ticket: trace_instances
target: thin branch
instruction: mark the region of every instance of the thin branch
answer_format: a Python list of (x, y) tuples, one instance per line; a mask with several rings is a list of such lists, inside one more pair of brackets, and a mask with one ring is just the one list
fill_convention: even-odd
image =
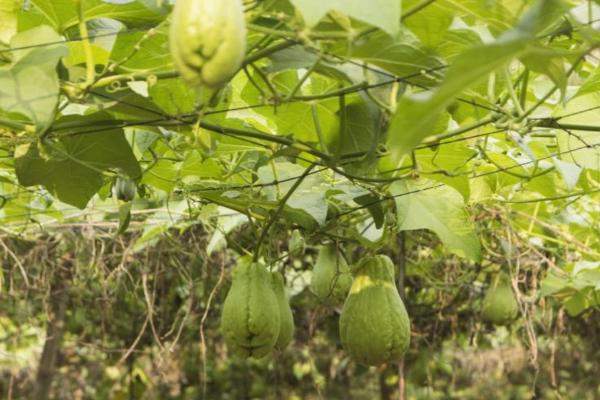
[(259, 257), (261, 246), (264, 241), (269, 230), (274, 223), (277, 219), (283, 210), (286, 204), (289, 199), (298, 188), (303, 181), (309, 174), (316, 165), (317, 164), (311, 164), (304, 172), (295, 182), (285, 195), (280, 201), (278, 207), (272, 215), (263, 229), (257, 243), (255, 250), (254, 257), (254, 261), (257, 261)]

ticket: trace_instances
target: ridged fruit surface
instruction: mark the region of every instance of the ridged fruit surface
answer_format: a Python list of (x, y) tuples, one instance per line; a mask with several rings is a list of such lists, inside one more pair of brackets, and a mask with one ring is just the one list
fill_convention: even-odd
[(192, 86), (204, 86), (215, 89), (224, 85), (240, 68), (245, 55), (246, 47), (246, 28), (243, 5), (241, 0), (177, 0), (173, 12), (169, 36), (170, 50), (174, 63), (182, 78)]
[(343, 347), (357, 362), (367, 365), (377, 365), (400, 360), (409, 347), (410, 341), (410, 321), (406, 310), (397, 290), (394, 279), (394, 265), (388, 257), (383, 255), (364, 258), (354, 269), (354, 280), (340, 317), (340, 336)]
[(280, 311), (276, 294), (273, 289), (272, 277), (263, 264), (257, 263), (240, 263), (234, 270), (232, 284), (223, 305), (221, 320), (221, 329), (228, 347), (233, 353), (242, 357), (249, 357), (260, 358), (268, 354), (274, 347), (280, 334)]

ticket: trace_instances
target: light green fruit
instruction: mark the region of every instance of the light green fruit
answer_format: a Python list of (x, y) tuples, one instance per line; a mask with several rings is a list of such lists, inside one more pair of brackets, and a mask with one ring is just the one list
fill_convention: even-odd
[(173, 12), (169, 36), (170, 50), (174, 63), (182, 78), (192, 86), (204, 86), (216, 89), (225, 84), (240, 68), (245, 55), (246, 47), (246, 28), (243, 5), (241, 0), (177, 0)]
[(519, 307), (510, 283), (510, 279), (507, 274), (501, 273), (487, 291), (482, 304), (481, 316), (483, 320), (494, 324), (501, 325), (509, 323), (517, 317), (519, 311)]
[(310, 286), (311, 291), (317, 296), (320, 301), (328, 305), (333, 305), (342, 303), (346, 297), (352, 283), (352, 276), (349, 267), (344, 258), (337, 249), (336, 245), (330, 244), (321, 247), (318, 254), (316, 263), (313, 269)]
[(305, 248), (305, 241), (302, 235), (298, 229), (293, 230), (288, 243), (288, 251), (290, 256), (295, 257), (301, 256), (304, 252)]
[(135, 182), (130, 179), (130, 178), (122, 176), (118, 176), (114, 184), (113, 189), (113, 194), (118, 200), (125, 201), (130, 201), (134, 199), (137, 189)]
[(397, 290), (394, 279), (394, 266), (389, 257), (382, 255), (365, 258), (354, 269), (354, 280), (340, 317), (340, 336), (343, 347), (357, 362), (368, 365), (376, 365), (400, 360), (409, 347), (410, 341), (410, 321), (404, 305)]
[(251, 263), (243, 262), (236, 267), (233, 273), (233, 282), (223, 305), (221, 320), (221, 329), (228, 347), (233, 353), (242, 357), (248, 357), (261, 358), (271, 352), (276, 343), (280, 333), (280, 311), (277, 298), (273, 289), (271, 274), (267, 270), (264, 265), (257, 263)]
[(280, 273), (274, 272), (272, 275), (272, 282), (279, 310), (280, 322), (280, 328), (278, 337), (275, 346), (276, 349), (281, 350), (288, 346), (291, 341), (292, 341), (294, 332), (294, 322), (292, 310), (289, 303), (287, 291), (286, 291), (283, 278)]

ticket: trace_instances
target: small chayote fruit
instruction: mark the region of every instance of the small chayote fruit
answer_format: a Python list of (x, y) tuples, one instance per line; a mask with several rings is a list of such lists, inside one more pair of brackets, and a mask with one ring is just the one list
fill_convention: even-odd
[(349, 267), (343, 256), (334, 244), (330, 244), (320, 247), (316, 263), (313, 268), (310, 286), (311, 291), (317, 296), (320, 301), (328, 305), (341, 304), (345, 299), (352, 284), (352, 275)]
[(304, 252), (305, 248), (305, 241), (302, 235), (298, 229), (294, 229), (291, 234), (288, 243), (288, 249), (289, 255), (293, 257), (297, 257), (301, 256)]
[(509, 276), (502, 272), (488, 289), (483, 300), (482, 307), (481, 316), (483, 320), (494, 324), (501, 325), (509, 323), (517, 317), (519, 310), (519, 306), (511, 286)]
[(127, 177), (122, 176), (118, 176), (113, 186), (113, 194), (118, 200), (125, 201), (129, 201), (133, 200), (137, 191), (137, 187), (134, 181)]

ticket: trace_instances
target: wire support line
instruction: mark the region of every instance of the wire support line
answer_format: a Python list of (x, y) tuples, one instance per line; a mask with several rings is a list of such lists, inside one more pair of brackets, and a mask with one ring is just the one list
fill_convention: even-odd
[[(585, 149), (589, 149), (589, 146), (583, 146), (577, 148), (555, 153), (535, 160), (531, 160), (513, 165), (508, 167), (500, 168), (495, 170), (473, 175), (468, 177), (469, 180), (493, 175), (508, 171), (525, 166), (538, 163), (538, 162), (573, 153), (574, 152)], [(436, 189), (446, 185), (442, 183), (396, 195), (385, 196), (372, 202), (367, 203), (341, 213), (336, 216), (336, 220), (342, 217), (367, 208), (382, 202), (393, 200), (397, 198)], [(600, 146), (600, 143), (594, 146)], [(448, 177), (451, 179), (455, 177)]]
[[(334, 218), (327, 222), (335, 221), (347, 215), (350, 215), (375, 205), (402, 197), (433, 190), (446, 186), (445, 182), (394, 195), (385, 196), (373, 201), (347, 210), (339, 214)], [(514, 169), (537, 163), (549, 159), (574, 153), (575, 152), (590, 148), (587, 146), (583, 146), (578, 148), (557, 152), (539, 159), (518, 163), (508, 167), (500, 168), (494, 170), (466, 177), (470, 180), (494, 175)], [(296, 181), (303, 175), (301, 175), (280, 180), (275, 180), (269, 183), (248, 185), (246, 188), (257, 188), (271, 186), (292, 181)], [(20, 215), (11, 215), (11, 218), (22, 218), (45, 214), (50, 210), (35, 210), (35, 212), (24, 213)], [(600, 188), (597, 190), (593, 190), (587, 193), (568, 194), (564, 196), (565, 199), (570, 197), (583, 196), (599, 192)], [(307, 176), (323, 172), (329, 168), (320, 168), (309, 172)], [(224, 191), (231, 190), (240, 190), (245, 188), (220, 187), (219, 189)], [(16, 227), (33, 224), (33, 221), (28, 223), (16, 224)], [(450, 179), (461, 177), (465, 175), (453, 176), (447, 177)], [(6, 228), (14, 228), (15, 225), (6, 224)], [(554, 200), (561, 200), (560, 195)], [(409, 179), (412, 177), (408, 176), (402, 179)], [(498, 199), (494, 200), (501, 203), (503, 202)], [(599, 143), (593, 147), (600, 147)], [(204, 188), (201, 190), (207, 190), (211, 188)]]
[(48, 47), (63, 44), (76, 41), (87, 40), (106, 37), (115, 36), (124, 33), (134, 33), (145, 32), (149, 29), (137, 28), (130, 29), (112, 32), (103, 33), (94, 35), (89, 35), (84, 37), (68, 38), (58, 41), (48, 42), (31, 45), (9, 48), (4, 49), (0, 49), (0, 54), (18, 51), (22, 50), (26, 50), (43, 47)]

